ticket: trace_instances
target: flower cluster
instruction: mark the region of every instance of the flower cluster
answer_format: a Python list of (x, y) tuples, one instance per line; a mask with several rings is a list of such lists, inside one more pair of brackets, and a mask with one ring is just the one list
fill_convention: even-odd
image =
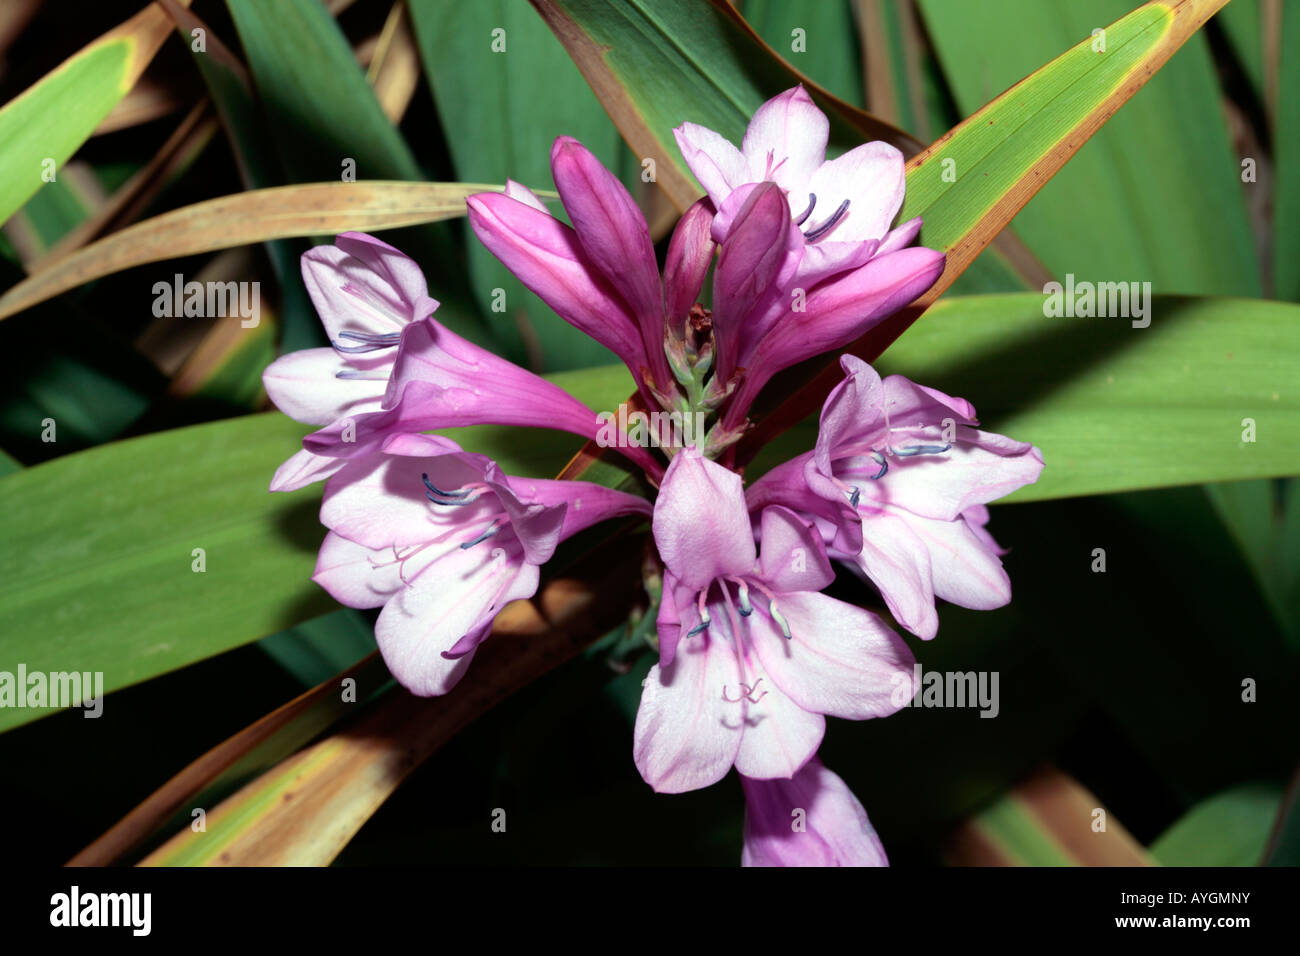
[[(914, 659), (906, 643), (875, 613), (824, 595), (837, 562), (876, 586), (897, 625), (925, 640), (937, 633), (936, 597), (968, 608), (995, 609), (1011, 599), (999, 548), (987, 531), (987, 503), (1037, 479), (1043, 460), (1034, 447), (980, 430), (971, 404), (895, 375), (884, 379), (852, 354), (840, 358), (845, 377), (824, 402), (816, 446), (746, 486), (733, 458), (755, 399), (776, 373), (813, 356), (838, 351), (930, 287), (944, 269), (943, 254), (914, 244), (920, 220), (891, 227), (904, 199), (903, 157), (887, 144), (871, 142), (825, 162), (828, 122), (800, 87), (761, 106), (738, 148), (708, 129), (686, 123), (674, 132), (685, 160), (707, 193), (680, 218), (661, 272), (646, 222), (625, 187), (576, 140), (561, 136), (551, 152), (552, 173), (571, 227), (553, 216), (535, 194), (517, 183), (468, 199), (469, 221), (478, 239), (559, 316), (610, 349), (629, 367), (644, 408), (701, 417), (709, 428), (686, 447), (618, 445), (657, 491), (653, 500), (584, 482), (519, 478), (430, 430), (485, 423), (561, 429), (591, 440), (609, 422), (559, 388), (452, 333), (437, 321), (424, 278), (413, 261), (375, 238), (350, 233), (303, 256), (303, 275), (333, 347), (288, 354), (266, 370), (266, 391), (283, 412), (320, 427), (276, 473), (272, 490), (289, 490), (326, 478), (321, 520), (329, 528), (313, 578), (343, 605), (381, 608), (375, 632), (386, 663), (414, 694), (444, 694), (456, 685), (504, 604), (534, 594), (542, 566), (565, 538), (601, 520), (634, 515), (649, 516), (663, 583), (657, 614), (658, 660), (645, 682), (632, 749), (641, 776), (658, 791), (679, 792), (711, 785), (736, 767), (747, 798), (744, 863), (884, 865), (886, 856), (859, 801), (816, 757), (828, 714), (853, 720), (888, 715), (912, 695)], [(699, 301), (711, 271), (710, 308)]]

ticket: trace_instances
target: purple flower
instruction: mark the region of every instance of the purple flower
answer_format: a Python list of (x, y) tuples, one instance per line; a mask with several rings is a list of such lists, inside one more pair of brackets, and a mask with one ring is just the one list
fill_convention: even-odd
[(347, 462), (326, 484), (320, 519), (330, 530), (321, 549), (313, 578), (342, 604), (357, 608), (383, 607), (376, 626), (376, 638), (389, 669), (411, 692), (425, 696), (445, 693), (461, 678), (477, 646), (487, 637), (496, 614), (510, 601), (531, 597), (537, 589), (540, 566), (550, 558), (559, 542), (590, 525), (617, 516), (651, 512), (645, 499), (584, 482), (517, 478), (505, 475), (489, 457), (465, 452), (449, 439), (424, 435), (388, 436), (378, 453)]
[(937, 633), (936, 597), (973, 609), (992, 609), (1010, 602), (1010, 583), (999, 557), (1002, 552), (984, 527), (988, 520), (986, 504), (1036, 480), (1043, 467), (1041, 452), (1031, 445), (978, 429), (972, 405), (896, 375), (882, 380), (868, 364), (848, 354), (840, 359), (846, 376), (824, 402), (816, 449), (772, 469), (749, 489), (751, 510), (781, 503), (810, 516), (822, 531), (832, 557), (846, 562), (877, 586), (897, 623), (924, 639)]
[[(276, 360), (263, 372), (263, 382), (270, 400), (285, 414), (306, 424), (325, 425), (381, 409), (401, 333), (411, 324), (431, 316), (439, 304), (429, 296), (424, 274), (408, 256), (372, 236), (347, 232), (337, 237), (335, 244), (316, 247), (302, 255), (301, 268), (304, 282), (333, 346), (289, 353)], [(342, 463), (304, 450), (294, 455), (277, 471), (270, 488), (287, 491), (302, 487), (337, 471)]]
[[(270, 398), (282, 411), (300, 421), (327, 426), (304, 438), (303, 449), (283, 464), (272, 481), (272, 491), (291, 491), (336, 473), (348, 459), (374, 454), (391, 435), (478, 424), (497, 424), (560, 429), (590, 440), (598, 436), (602, 422), (595, 412), (555, 385), (453, 333), (431, 317), (438, 303), (427, 295), (426, 281), (418, 266), (400, 251), (368, 235), (350, 233), (339, 236), (336, 245), (316, 248), (303, 255), (303, 278), (334, 347), (291, 352), (271, 364), (262, 376)], [(653, 475), (662, 474), (662, 467), (645, 449), (620, 449)]]
[(898, 686), (911, 685), (913, 658), (903, 642), (872, 613), (817, 593), (833, 579), (822, 540), (790, 510), (779, 506), (765, 509), (760, 520), (761, 558), (757, 550), (739, 475), (703, 457), (697, 448), (678, 453), (669, 467), (654, 510), (653, 533), (665, 570), (658, 626), (661, 659), (646, 679), (635, 728), (634, 758), (642, 775), (657, 791), (680, 792), (706, 786), (721, 778), (733, 764), (742, 774), (759, 779), (793, 776), (816, 751), (824, 732), (824, 714), (859, 719), (890, 714), (899, 708), (891, 698)]
[(888, 866), (884, 849), (861, 804), (841, 778), (826, 768), (817, 757), (812, 757), (792, 779), (757, 780), (741, 776), (746, 802), (742, 866)]

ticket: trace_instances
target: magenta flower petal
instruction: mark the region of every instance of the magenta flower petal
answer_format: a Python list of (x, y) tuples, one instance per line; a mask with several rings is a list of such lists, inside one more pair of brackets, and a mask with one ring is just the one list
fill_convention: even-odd
[(763, 509), (761, 517), (761, 553), (758, 574), (767, 586), (780, 593), (799, 591), (821, 591), (835, 579), (820, 535), (791, 509), (779, 505)]
[(346, 465), (346, 460), (318, 455), (305, 450), (299, 450), (278, 468), (271, 481), (269, 490), (273, 492), (286, 492), (296, 490), (325, 479), (334, 474)]
[(803, 312), (793, 311), (775, 324), (756, 350), (735, 406), (746, 410), (763, 385), (777, 372), (810, 357), (840, 348), (854, 341), (882, 319), (912, 301), (933, 284), (944, 269), (944, 254), (921, 247), (913, 247), (871, 260), (864, 266), (822, 284), (807, 293)]
[(636, 374), (648, 363), (636, 318), (610, 282), (591, 265), (574, 230), (543, 211), (499, 193), (481, 193), (467, 198), (469, 222), (480, 240), (515, 276), (566, 321), (614, 352)]
[(674, 229), (667, 253), (664, 270), (665, 314), (669, 323), (680, 323), (698, 300), (709, 268), (713, 261), (715, 245), (711, 237), (711, 227), (714, 216), (714, 208), (709, 200), (701, 199), (688, 208)]
[(587, 258), (617, 290), (636, 317), (649, 366), (660, 388), (668, 384), (668, 367), (663, 352), (663, 296), (656, 256), (645, 219), (626, 188), (580, 143), (571, 137), (561, 136), (554, 143), (551, 155), (551, 167), (557, 189)]
[(697, 591), (715, 578), (733, 574), (747, 574), (753, 570), (757, 555), (744, 499), (742, 479), (738, 474), (704, 458), (697, 448), (685, 448), (675, 456), (666, 473), (654, 509), (653, 532), (660, 556), (683, 585)]
[(814, 756), (793, 779), (757, 780), (741, 777), (746, 800), (742, 866), (888, 866), (884, 849), (863, 807), (841, 778), (827, 768)]

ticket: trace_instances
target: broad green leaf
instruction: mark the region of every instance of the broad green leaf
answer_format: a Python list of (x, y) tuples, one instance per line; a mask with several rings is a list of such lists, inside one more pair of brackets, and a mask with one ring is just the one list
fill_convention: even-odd
[(684, 164), (674, 142), (672, 128), (687, 120), (705, 125), (738, 144), (751, 114), (769, 97), (802, 81), (831, 120), (831, 151), (837, 153), (868, 139), (883, 139), (910, 153), (916, 150), (916, 141), (901, 131), (830, 96), (774, 56), (724, 0), (685, 4), (670, 0), (530, 0), (565, 47), (637, 156), (656, 158), (658, 184), (682, 211), (703, 193)]
[(1255, 866), (1260, 864), (1281, 803), (1282, 793), (1278, 786), (1259, 784), (1238, 787), (1219, 794), (1196, 805), (1155, 840), (1149, 848), (1152, 855), (1164, 866)]
[(1294, 502), (1295, 478), (1284, 482), (1261, 480), (1212, 485), (1205, 490), (1255, 577), (1262, 594), (1279, 625), (1300, 648), (1300, 554), (1295, 552), (1295, 543), (1300, 540), (1300, 525), (1296, 524), (1297, 509)]
[(304, 622), (258, 641), (258, 647), (307, 688), (318, 685), (375, 650), (375, 640), (372, 626), (365, 616), (350, 607)]
[(55, 175), (139, 78), (171, 30), (171, 23), (160, 8), (152, 4), (88, 45), (0, 109), (0, 223), (6, 220), (47, 182), (52, 171)]
[[(323, 530), (317, 522), (318, 486), (287, 494), (270, 494), (266, 488), (277, 465), (296, 451), (306, 428), (275, 412), (158, 433), (71, 454), (0, 479), (0, 537), (8, 545), (0, 556), (0, 669), (12, 672), (22, 662), (29, 672), (103, 671), (106, 692), (129, 686), (278, 631), (330, 609), (334, 604), (310, 579)], [(452, 433), (466, 448), (494, 457), (508, 474), (553, 476), (580, 445), (575, 437), (546, 431), (479, 426)], [(620, 366), (556, 374), (551, 378), (596, 409), (612, 409), (631, 388), (630, 375)], [(33, 720), (53, 711), (0, 707), (0, 731)]]
[[(1046, 184), (1016, 218), (1017, 231), (1059, 281), (1071, 272), (1082, 281), (1151, 281), (1156, 292), (1259, 296), (1259, 267), (1244, 205), (1246, 185), (1228, 134), (1216, 75), (1205, 37), (1196, 36)], [(1019, 125), (1021, 111), (1030, 105), (1050, 113), (1052, 127), (1030, 134), (1039, 144), (1050, 142), (1093, 109), (1114, 81), (1143, 59), (1167, 27), (1167, 17), (1157, 5), (1124, 17), (1133, 0), (1096, 0), (1087, 4), (1042, 3), (1038, 0), (999, 0), (981, 5), (955, 0), (922, 0), (921, 8), (960, 110), (967, 115), (1030, 73), (1057, 50), (1085, 41), (1058, 61), (1019, 85), (984, 121), (993, 128)], [(956, 192), (989, 173), (1018, 176), (1025, 157), (1011, 135), (987, 158), (950, 144), (942, 150), (940, 162), (955, 161)], [(1120, 18), (1105, 29), (1105, 52), (1094, 52), (1092, 30)]]
[[(271, 142), (269, 128), (257, 102), (248, 71), (207, 23), (171, 0), (163, 0), (182, 37), (191, 37), (194, 30), (202, 30), (206, 39), (204, 51), (191, 51), (193, 60), (203, 79), (226, 134), (244, 185), (247, 189), (270, 188), (284, 183)], [(280, 311), (284, 351), (325, 345), (324, 335), (305, 290), (301, 285), (297, 249), (287, 239), (266, 242), (266, 248), (280, 286)]]
[[(1045, 295), (1027, 294), (942, 298), (885, 353), (877, 364), (882, 374), (897, 373), (973, 402), (984, 427), (1039, 446), (1047, 464), (1039, 480), (1005, 500), (1029, 501), (1186, 484), (1300, 474), (1300, 393), (1296, 393), (1293, 356), (1300, 347), (1300, 306), (1260, 300), (1154, 297), (1150, 305), (1150, 328), (1133, 328), (1129, 318), (1050, 318), (1044, 315)], [(763, 453), (757, 471), (813, 446), (815, 418)], [(1247, 418), (1254, 422), (1254, 441), (1249, 438)]]
[[(508, 178), (537, 187), (551, 187), (550, 158), (552, 142), (561, 134), (576, 137), (610, 169), (618, 169), (619, 137), (563, 48), (529, 6), (510, 0), (484, 0), (469, 4), (453, 0), (412, 0), (409, 5), (424, 68), (458, 180), (504, 183)], [(614, 359), (606, 349), (556, 316), (467, 231), (470, 278), (480, 309), (494, 321), (497, 340), (508, 345), (508, 357), (521, 364), (553, 370), (607, 363)], [(505, 291), (505, 311), (494, 311), (499, 290)]]
[(852, 0), (747, 0), (741, 8), (742, 15), (768, 45), (790, 64), (836, 96), (859, 108), (863, 106), (863, 74)]
[(252, 0), (226, 0), (237, 30), (286, 171), (293, 182), (340, 180), (347, 160), (354, 160), (356, 180), (387, 179), (418, 180), (424, 177), (407, 144), (383, 113), (373, 91), (340, 29), (318, 0), (279, 0), (271, 4)]

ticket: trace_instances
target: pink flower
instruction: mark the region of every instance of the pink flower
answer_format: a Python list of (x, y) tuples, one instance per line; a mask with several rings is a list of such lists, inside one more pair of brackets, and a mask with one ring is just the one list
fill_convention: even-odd
[[(425, 278), (416, 264), (397, 249), (367, 234), (345, 233), (337, 237), (335, 244), (315, 247), (301, 257), (303, 279), (333, 347), (296, 351), (278, 358), (263, 372), (263, 383), (272, 402), (285, 414), (306, 424), (325, 425), (380, 409), (402, 331), (410, 324), (431, 316), (439, 304), (429, 296)], [(304, 450), (289, 458), (276, 473), (270, 488), (286, 491), (302, 487), (336, 472), (342, 463)]]
[(645, 682), (635, 729), (634, 759), (642, 775), (657, 791), (680, 792), (706, 786), (721, 778), (733, 764), (742, 774), (759, 779), (793, 776), (816, 751), (824, 731), (824, 714), (860, 719), (893, 713), (899, 708), (891, 699), (896, 688), (911, 684), (913, 657), (901, 640), (869, 612), (817, 593), (833, 579), (821, 539), (788, 508), (766, 508), (761, 517), (761, 558), (757, 552), (739, 475), (703, 457), (698, 449), (688, 448), (673, 457), (654, 509), (653, 534), (666, 570), (658, 626), (661, 658)]
[(358, 608), (383, 607), (376, 626), (376, 638), (388, 668), (411, 692), (425, 696), (445, 693), (460, 679), (479, 644), (488, 636), (496, 614), (510, 601), (531, 597), (537, 590), (540, 566), (550, 558), (559, 542), (594, 523), (621, 515), (650, 513), (646, 500), (584, 482), (508, 477), (487, 457), (462, 451), (455, 442), (436, 436), (402, 434), (386, 437), (379, 452), (347, 462), (326, 484), (320, 519), (330, 530), (321, 548), (314, 579), (342, 604)]
[(756, 780), (741, 776), (746, 802), (742, 866), (888, 866), (885, 851), (862, 806), (842, 779), (813, 757), (792, 779)]
[(968, 402), (913, 383), (898, 374), (882, 380), (868, 364), (848, 354), (840, 360), (847, 377), (824, 402), (816, 449), (773, 469), (750, 488), (751, 509), (782, 503), (814, 518), (829, 545), (831, 556), (846, 562), (877, 586), (897, 623), (926, 640), (937, 634), (936, 597), (973, 609), (994, 609), (1010, 602), (1010, 583), (999, 557), (1002, 552), (984, 527), (988, 520), (986, 504), (1036, 480), (1043, 467), (1042, 453), (1031, 445), (977, 429), (974, 409)]

